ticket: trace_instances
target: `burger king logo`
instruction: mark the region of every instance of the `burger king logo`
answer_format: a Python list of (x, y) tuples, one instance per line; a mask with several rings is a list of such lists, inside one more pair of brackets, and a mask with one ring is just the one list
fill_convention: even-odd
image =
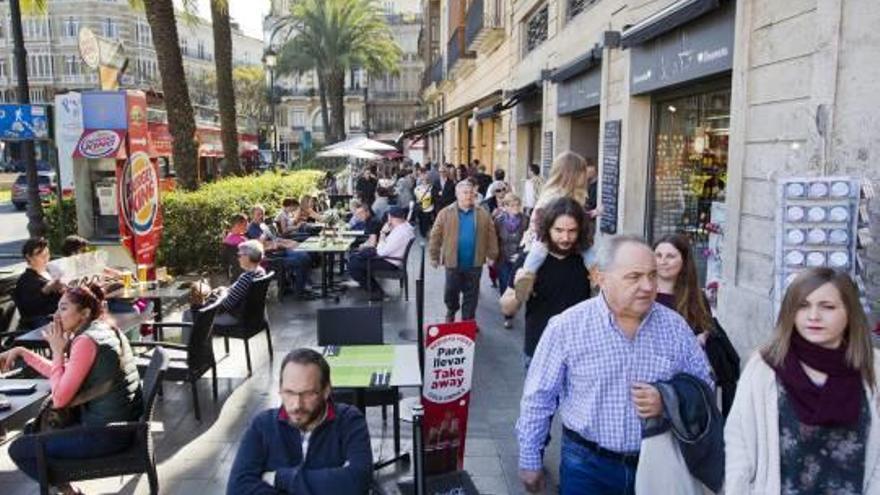
[(159, 208), (159, 178), (146, 152), (136, 152), (130, 158), (126, 164), (120, 184), (120, 196), (125, 220), (135, 235), (145, 235), (152, 231), (155, 223)]
[(90, 158), (102, 158), (110, 155), (117, 150), (121, 143), (121, 138), (119, 134), (110, 130), (96, 130), (84, 135), (77, 146), (78, 151), (83, 157)]

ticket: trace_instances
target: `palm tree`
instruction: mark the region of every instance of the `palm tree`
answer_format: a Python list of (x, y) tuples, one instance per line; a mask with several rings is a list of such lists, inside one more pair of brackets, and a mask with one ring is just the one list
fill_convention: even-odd
[(150, 26), (154, 45), (156, 51), (167, 113), (169, 130), (173, 137), (172, 155), (178, 183), (185, 189), (194, 190), (197, 186), (198, 147), (195, 138), (196, 127), (193, 108), (191, 103), (181, 55), (173, 0), (143, 0), (147, 19)]
[(238, 149), (238, 140), (235, 91), (234, 91), (232, 59), (232, 40), (228, 0), (213, 0), (210, 2), (214, 45), (217, 98), (219, 108), (221, 128), (221, 137), (224, 154), (224, 173), (232, 175), (241, 175), (243, 171), (239, 162)]
[(326, 96), (326, 104), (322, 101), (322, 116), (329, 114), (329, 127), (325, 125), (328, 143), (345, 139), (344, 106), (345, 76), (351, 69), (362, 68), (370, 72), (396, 72), (402, 51), (395, 41), (379, 6), (375, 0), (299, 0), (292, 5), (291, 14), (281, 21), (292, 25), (296, 34), (287, 44), (283, 51), (302, 54), (306, 62), (300, 66), (299, 71), (314, 69), (318, 77), (319, 90)]

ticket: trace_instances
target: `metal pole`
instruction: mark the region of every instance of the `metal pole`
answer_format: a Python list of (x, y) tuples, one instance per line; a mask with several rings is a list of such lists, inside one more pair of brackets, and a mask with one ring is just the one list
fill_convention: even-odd
[(271, 145), (271, 150), (272, 166), (274, 170), (276, 162), (277, 139), (276, 116), (274, 84), (274, 68), (270, 67), (270, 89), (269, 94), (271, 101), (270, 100), (271, 116), (271, 128), (272, 132)]
[(422, 405), (419, 403), (412, 406), (413, 418), (413, 457), (414, 465), (413, 469), (414, 475), (414, 487), (415, 495), (425, 495), (426, 491), (424, 469), (424, 441), (422, 429), (422, 424), (424, 411)]

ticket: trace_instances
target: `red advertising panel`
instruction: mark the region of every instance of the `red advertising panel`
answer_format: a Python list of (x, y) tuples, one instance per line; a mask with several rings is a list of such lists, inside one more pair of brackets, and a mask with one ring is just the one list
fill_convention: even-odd
[(224, 156), (221, 138), (220, 129), (216, 128), (199, 127), (197, 130), (197, 137), (199, 144), (198, 153), (200, 157), (222, 157)]
[(150, 148), (150, 154), (154, 157), (172, 157), (172, 138), (167, 124), (155, 123), (149, 123), (148, 128)]
[(147, 267), (150, 279), (154, 278), (153, 268), (162, 230), (162, 217), (160, 203), (159, 172), (157, 163), (149, 157), (149, 148), (146, 99), (144, 93), (137, 91), (129, 91), (127, 95), (128, 143), (129, 160), (117, 162), (117, 184), (118, 190), (120, 235), (124, 245), (129, 251), (138, 265)]
[(425, 364), (422, 397), (422, 403), (424, 408), (423, 435), (425, 447), (425, 474), (432, 475), (456, 471), (463, 468), (468, 413), (472, 380), (476, 325), (474, 321), (429, 325), (425, 346)]

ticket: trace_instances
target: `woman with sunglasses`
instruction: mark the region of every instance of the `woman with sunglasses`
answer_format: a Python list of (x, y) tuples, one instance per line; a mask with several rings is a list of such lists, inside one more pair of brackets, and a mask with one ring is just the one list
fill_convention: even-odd
[(499, 209), (502, 205), (503, 200), (505, 196), (510, 190), (510, 189), (506, 182), (500, 181), (495, 181), (490, 185), (489, 190), (493, 192), (489, 197), (482, 201), (481, 205), (488, 210), (493, 217), (500, 213)]

